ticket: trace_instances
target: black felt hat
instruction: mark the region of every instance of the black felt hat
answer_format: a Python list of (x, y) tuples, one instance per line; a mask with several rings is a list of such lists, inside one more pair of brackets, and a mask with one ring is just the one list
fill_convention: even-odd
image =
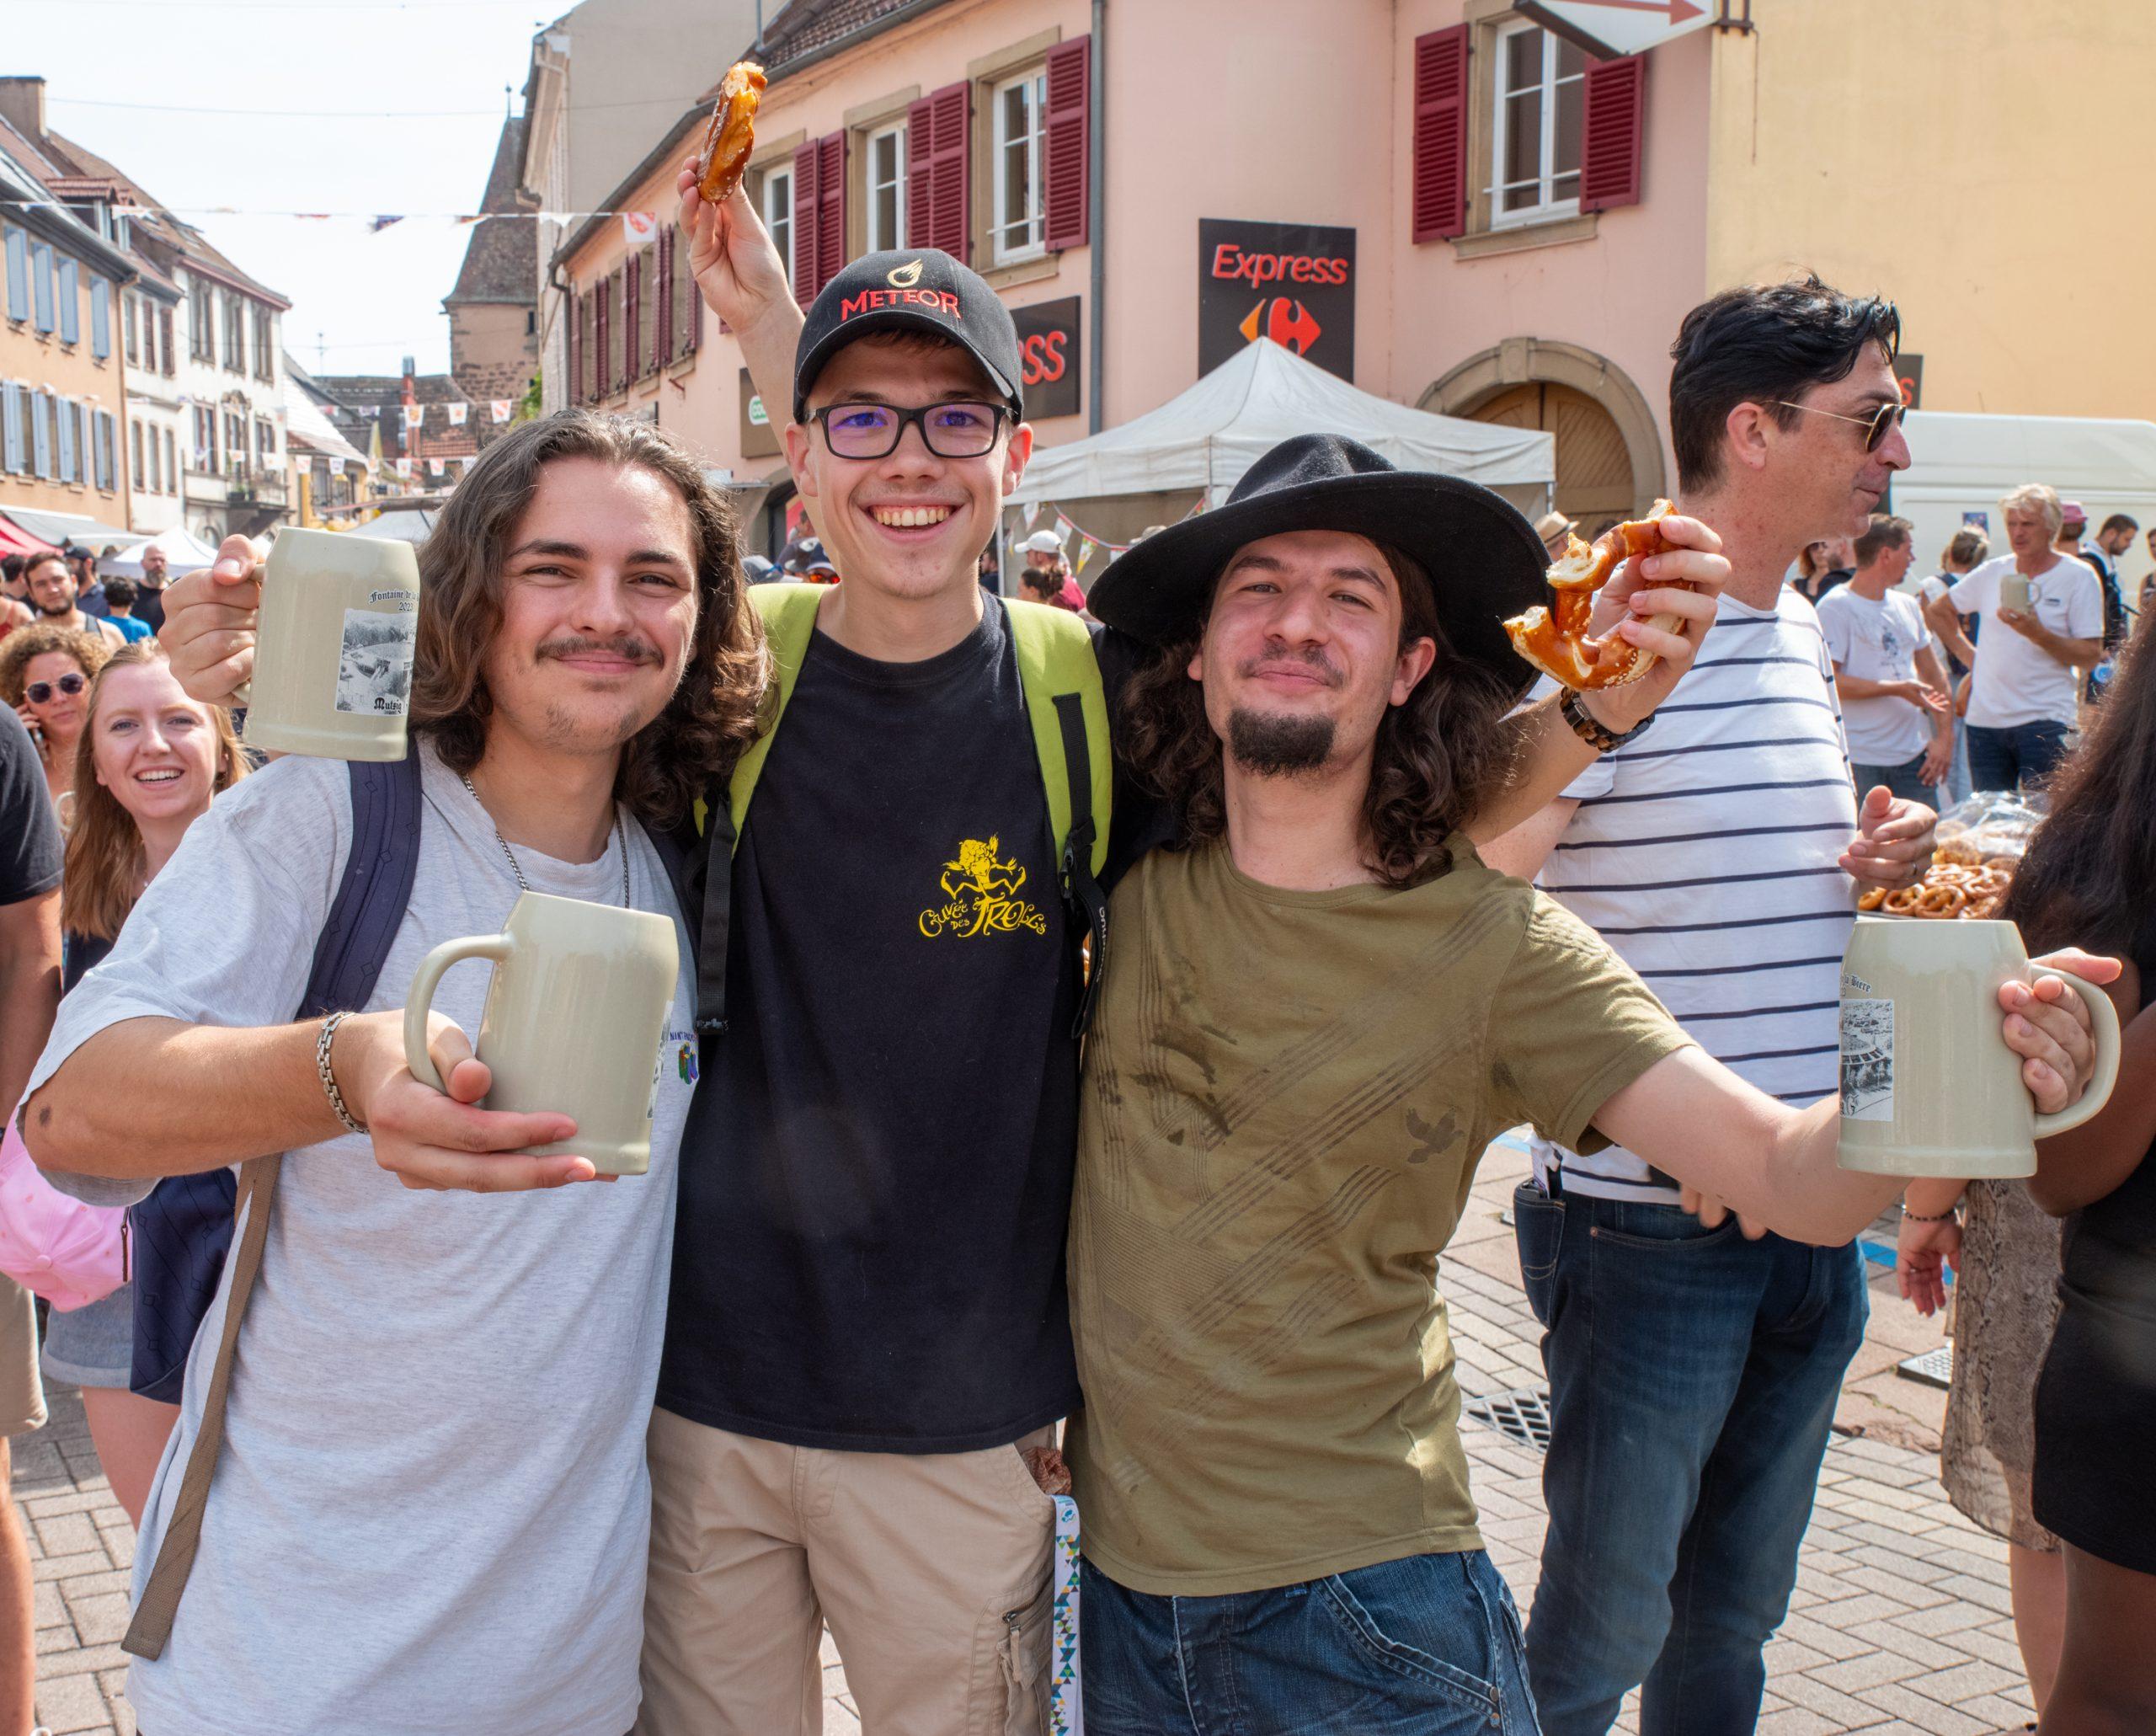
[(1527, 519), (1500, 495), (1474, 483), (1435, 473), (1399, 470), (1367, 446), (1338, 435), (1306, 435), (1282, 442), (1252, 464), (1221, 507), (1198, 514), (1145, 539), (1108, 567), (1088, 592), (1088, 609), (1108, 625), (1156, 644), (1174, 643), (1203, 627), (1218, 576), (1237, 550), (1253, 541), (1289, 531), (1344, 531), (1395, 548), (1417, 563), (1430, 577), (1438, 617), (1455, 653), (1486, 666), (1515, 694), (1524, 692), (1537, 674), (1512, 648), (1502, 622), (1546, 599), (1547, 552)]

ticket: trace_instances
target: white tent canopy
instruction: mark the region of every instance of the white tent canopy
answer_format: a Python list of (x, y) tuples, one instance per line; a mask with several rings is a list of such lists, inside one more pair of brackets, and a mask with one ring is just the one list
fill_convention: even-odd
[(141, 558), (151, 546), (159, 548), (166, 554), (168, 577), (176, 578), (211, 565), (215, 560), (216, 549), (195, 536), (184, 524), (178, 524), (147, 539), (118, 555), (98, 562), (99, 574), (138, 580), (142, 576)]
[(1036, 452), (1008, 504), (1018, 506), (1183, 489), (1204, 489), (1209, 504), (1219, 505), (1249, 467), (1270, 448), (1298, 434), (1333, 433), (1357, 439), (1402, 468), (1440, 473), (1504, 489), (1517, 501), (1539, 488), (1544, 510), (1555, 476), (1553, 435), (1430, 414), (1367, 393), (1262, 337), (1155, 410), (1097, 435)]

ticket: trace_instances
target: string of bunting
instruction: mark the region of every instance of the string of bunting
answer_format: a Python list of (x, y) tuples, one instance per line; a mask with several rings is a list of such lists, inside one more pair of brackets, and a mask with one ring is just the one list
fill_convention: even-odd
[[(117, 215), (152, 217), (162, 215), (185, 217), (218, 216), (280, 218), (321, 222), (360, 222), (374, 233), (405, 222), (440, 222), (467, 226), (488, 220), (548, 222), (566, 225), (595, 218), (619, 217), (636, 226), (630, 230), (631, 238), (649, 238), (659, 215), (654, 211), (622, 209), (412, 212), (392, 214), (374, 212), (272, 210), (225, 206), (183, 207), (152, 206), (119, 208)], [(72, 212), (67, 201), (53, 200), (11, 200), (7, 202), (19, 208)]]
[[(1135, 543), (1119, 543), (1086, 531), (1059, 508), (1050, 504), (1058, 537), (1068, 545), (1074, 535), (1077, 539), (1077, 552), (1072, 561), (1073, 575), (1081, 575), (1096, 553), (1105, 553), (1111, 560), (1132, 548)], [(1038, 505), (1027, 514), (1026, 528), (1029, 533), (1041, 512)], [(1193, 516), (1205, 509), (1203, 498), (1184, 517)]]

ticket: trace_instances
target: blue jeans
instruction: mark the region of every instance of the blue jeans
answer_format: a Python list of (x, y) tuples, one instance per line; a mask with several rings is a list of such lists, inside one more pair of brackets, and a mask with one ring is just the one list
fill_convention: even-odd
[(1085, 1722), (1091, 1736), (1538, 1736), (1517, 1609), (1501, 1575), (1479, 1551), (1412, 1556), (1285, 1587), (1216, 1597), (1157, 1596), (1131, 1591), (1085, 1560), (1080, 1605)]
[(1774, 1236), (1747, 1242), (1733, 1217), (1710, 1232), (1678, 1207), (1542, 1194), (1530, 1182), (1514, 1194), (1517, 1237), (1528, 1298), (1545, 1330), (1542, 1349), (1551, 1386), (1551, 1442), (1544, 1477), (1549, 1522), (1528, 1644), (1530, 1679), (1548, 1736), (1603, 1736), (1630, 1687), (1643, 1684), (1640, 1723), (1643, 1736), (1739, 1736), (1754, 1728), (1764, 1685), (1762, 1648), (1785, 1616), (1840, 1384), (1862, 1338), (1869, 1304), (1861, 1258), (1854, 1245), (1818, 1249)]
[(1907, 761), (1891, 766), (1853, 763), (1851, 769), (1859, 804), (1872, 788), (1885, 785), (1895, 797), (1937, 809), (1940, 803), (1938, 788), (1924, 783), (1921, 773), (1928, 750), (1921, 750)]
[(1973, 788), (1978, 791), (2010, 791), (2041, 782), (2064, 756), (2068, 724), (2043, 718), (2031, 723), (2001, 728), (1969, 724), (1967, 729), (1969, 766)]

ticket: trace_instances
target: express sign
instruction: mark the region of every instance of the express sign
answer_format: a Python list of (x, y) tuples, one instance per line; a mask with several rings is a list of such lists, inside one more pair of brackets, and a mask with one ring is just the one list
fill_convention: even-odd
[(1081, 297), (1074, 296), (1011, 309), (1021, 350), (1022, 394), (1027, 420), (1037, 421), (1059, 415), (1077, 414), (1081, 408)]
[(1354, 229), (1202, 219), (1200, 222), (1199, 368), (1208, 373), (1247, 343), (1264, 335), (1346, 379), (1353, 377)]

